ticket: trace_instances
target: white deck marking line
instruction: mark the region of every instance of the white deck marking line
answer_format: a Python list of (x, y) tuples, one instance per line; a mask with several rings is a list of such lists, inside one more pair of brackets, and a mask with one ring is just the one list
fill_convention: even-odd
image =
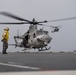
[(32, 67), (26, 66), (16, 65), (3, 63), (0, 63), (0, 65), (2, 65), (14, 67), (27, 69), (35, 69), (36, 70), (41, 68)]

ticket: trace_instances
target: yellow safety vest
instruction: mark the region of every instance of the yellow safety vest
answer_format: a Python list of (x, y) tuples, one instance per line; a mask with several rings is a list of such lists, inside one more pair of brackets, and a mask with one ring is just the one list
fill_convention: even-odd
[(5, 30), (4, 31), (2, 35), (2, 39), (5, 39), (7, 42), (9, 38), (9, 32)]

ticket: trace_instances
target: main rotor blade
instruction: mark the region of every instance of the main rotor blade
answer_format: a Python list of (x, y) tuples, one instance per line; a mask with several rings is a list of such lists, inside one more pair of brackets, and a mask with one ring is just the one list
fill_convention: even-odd
[(30, 22), (30, 21), (19, 17), (7, 12), (0, 12), (0, 14), (6, 16), (16, 19), (21, 21), (25, 21)]
[(48, 21), (49, 22), (54, 22), (61, 21), (72, 20), (76, 19), (76, 17), (70, 17), (68, 18), (59, 19)]
[(61, 26), (62, 25), (56, 26), (54, 26), (50, 25), (49, 27), (56, 28), (56, 27), (60, 28)]
[(11, 23), (8, 22), (4, 23), (0, 23), (1, 24), (28, 24), (30, 23), (22, 22), (18, 22), (20, 23), (15, 22)]
[(48, 21), (46, 19), (45, 21), (37, 22), (38, 23), (47, 23)]
[(38, 24), (36, 25), (41, 25), (41, 26), (45, 24)]
[(43, 24), (38, 24), (38, 25), (47, 27), (56, 28), (61, 28), (61, 25), (57, 26), (54, 26), (50, 25), (50, 26)]

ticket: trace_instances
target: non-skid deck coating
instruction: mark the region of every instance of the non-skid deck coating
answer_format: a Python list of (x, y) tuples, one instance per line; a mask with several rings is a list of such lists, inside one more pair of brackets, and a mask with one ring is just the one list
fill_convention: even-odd
[(60, 71), (66, 70), (64, 71), (71, 70), (76, 70), (76, 53), (15, 53), (1, 54), (0, 52), (0, 72), (21, 72), (36, 71), (59, 71), (62, 70)]

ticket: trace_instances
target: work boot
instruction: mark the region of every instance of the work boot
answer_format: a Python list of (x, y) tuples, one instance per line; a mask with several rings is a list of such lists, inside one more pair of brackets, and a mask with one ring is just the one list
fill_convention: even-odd
[(1, 53), (4, 54), (8, 54), (5, 52)]

